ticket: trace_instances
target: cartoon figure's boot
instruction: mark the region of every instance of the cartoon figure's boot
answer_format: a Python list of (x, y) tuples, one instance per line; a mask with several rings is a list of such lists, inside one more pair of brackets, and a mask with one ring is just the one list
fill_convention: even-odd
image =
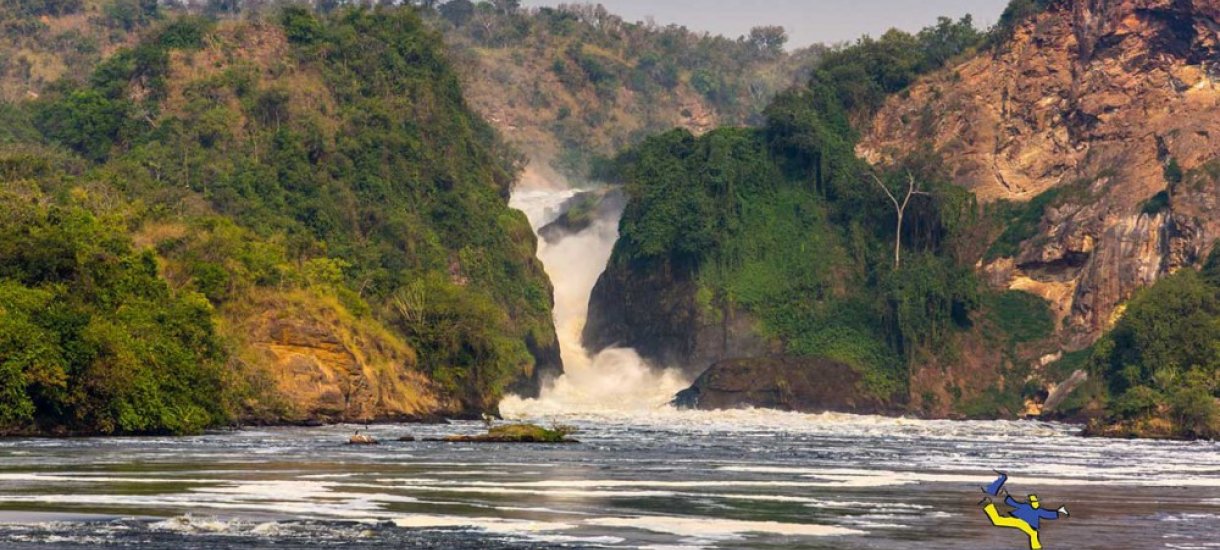
[(984, 493), (993, 496), (998, 496), (1003, 488), (1009, 476), (1003, 472), (996, 471), (998, 478), (990, 484), (981, 488)]

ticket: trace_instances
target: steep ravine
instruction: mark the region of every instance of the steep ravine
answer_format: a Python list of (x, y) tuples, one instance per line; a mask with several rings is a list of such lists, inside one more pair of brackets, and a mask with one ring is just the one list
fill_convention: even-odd
[[(636, 350), (625, 347), (589, 348), (582, 343), (590, 304), (590, 293), (605, 268), (618, 236), (618, 222), (622, 214), (621, 189), (586, 191), (570, 188), (566, 181), (527, 177), (515, 191), (510, 204), (526, 213), (534, 230), (548, 236), (539, 238), (538, 255), (555, 287), (554, 319), (564, 366), (563, 375), (545, 381), (538, 396), (510, 396), (500, 403), (500, 412), (507, 417), (555, 414), (622, 412), (650, 409), (665, 404), (691, 380), (676, 370), (653, 367), (668, 364), (646, 361)], [(583, 197), (590, 197), (597, 202), (587, 211), (588, 223), (571, 229), (556, 221), (566, 216)]]

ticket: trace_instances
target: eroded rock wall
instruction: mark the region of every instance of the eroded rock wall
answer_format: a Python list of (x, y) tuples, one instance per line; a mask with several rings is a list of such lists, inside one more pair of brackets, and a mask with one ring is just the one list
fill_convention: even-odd
[[(982, 266), (996, 286), (1032, 291), (1051, 301), (1061, 321), (1060, 330), (1068, 347), (1087, 346), (1117, 318), (1122, 304), (1137, 290), (1178, 269), (1201, 261), (1220, 233), (1213, 176), (1207, 176), (1207, 163), (1220, 156), (1220, 0), (1064, 0), (1018, 27), (1010, 43), (938, 73), (891, 99), (864, 130), (859, 152), (873, 162), (885, 162), (902, 156), (920, 143), (931, 142), (945, 157), (957, 182), (975, 192), (981, 201), (1027, 201), (1055, 187), (1072, 188), (1045, 212), (1037, 234), (1023, 242), (1016, 257), (992, 260)], [(1186, 175), (1177, 183), (1165, 168), (1172, 162)], [(1162, 191), (1163, 208), (1148, 208)]]

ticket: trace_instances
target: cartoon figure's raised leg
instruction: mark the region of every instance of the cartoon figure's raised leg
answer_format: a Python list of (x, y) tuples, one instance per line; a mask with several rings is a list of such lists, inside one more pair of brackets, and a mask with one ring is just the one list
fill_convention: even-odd
[(1021, 531), (1029, 537), (1031, 550), (1040, 550), (1042, 546), (1039, 539), (1038, 532), (1031, 528), (1029, 524), (1022, 520), (1017, 518), (1000, 516), (994, 503), (989, 503), (984, 507), (984, 511), (993, 525), (999, 527), (1016, 529)]

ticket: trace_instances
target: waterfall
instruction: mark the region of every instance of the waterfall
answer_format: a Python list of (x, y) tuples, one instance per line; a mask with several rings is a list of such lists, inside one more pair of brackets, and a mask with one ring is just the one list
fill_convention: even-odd
[[(523, 399), (511, 395), (501, 402), (501, 411), (506, 417), (545, 416), (579, 413), (624, 413), (655, 409), (666, 405), (675, 393), (688, 386), (689, 382), (675, 370), (656, 369), (647, 364), (634, 350), (622, 348), (606, 349), (592, 356), (582, 345), (581, 336), (586, 321), (590, 296), (597, 279), (605, 269), (618, 235), (618, 225), (623, 208), (618, 207), (599, 213), (590, 226), (577, 233), (563, 235), (548, 242), (539, 236), (538, 255), (554, 287), (555, 306), (553, 312), (565, 373), (544, 387), (538, 399)], [(510, 205), (526, 213), (535, 233), (561, 215), (564, 203), (581, 192), (564, 185), (556, 185), (529, 172), (511, 198)]]

